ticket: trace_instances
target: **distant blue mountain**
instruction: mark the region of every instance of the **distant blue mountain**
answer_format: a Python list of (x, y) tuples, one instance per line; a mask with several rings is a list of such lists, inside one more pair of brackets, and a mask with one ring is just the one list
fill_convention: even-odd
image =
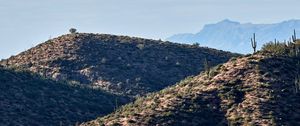
[(246, 23), (244, 24), (226, 19), (222, 21), (215, 24), (211, 24), (205, 25), (201, 31), (195, 34), (189, 33), (177, 34), (170, 37), (165, 40), (182, 43), (187, 43), (191, 44), (197, 42), (202, 46), (206, 46), (219, 49), (233, 52), (244, 53), (244, 54), (253, 52), (252, 51), (250, 40), (254, 32), (256, 33), (257, 45), (259, 49), (265, 43), (270, 41), (274, 41), (275, 38), (280, 41), (289, 40), (289, 39), (293, 33), (293, 31), (295, 28), (297, 33), (300, 33), (300, 20), (293, 20), (285, 21), (280, 23), (268, 24), (258, 24)]

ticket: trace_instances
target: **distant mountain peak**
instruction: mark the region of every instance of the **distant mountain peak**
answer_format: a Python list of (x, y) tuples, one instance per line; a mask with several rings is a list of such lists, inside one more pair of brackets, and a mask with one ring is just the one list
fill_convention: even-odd
[(230, 20), (231, 19), (225, 19), (221, 21), (216, 24), (241, 24), (239, 22)]
[(273, 41), (275, 38), (280, 41), (289, 40), (289, 39), (293, 33), (293, 30), (296, 29), (297, 34), (300, 34), (300, 20), (295, 19), (284, 21), (277, 23), (262, 24), (246, 23), (240, 23), (236, 21), (233, 21), (229, 19), (226, 19), (221, 21), (214, 24), (210, 24), (204, 25), (203, 29), (197, 33), (193, 34), (181, 34), (173, 35), (165, 40), (182, 43), (188, 43), (192, 44), (194, 42), (200, 42), (200, 45), (223, 50), (240, 53), (251, 53), (252, 49), (251, 48), (250, 39), (253, 33), (256, 33), (257, 37), (258, 44), (258, 48), (260, 48), (267, 42)]

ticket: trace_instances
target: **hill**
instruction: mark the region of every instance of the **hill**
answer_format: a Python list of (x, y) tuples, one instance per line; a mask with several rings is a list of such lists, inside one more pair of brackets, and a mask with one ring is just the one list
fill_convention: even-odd
[(231, 53), (208, 48), (199, 47), (195, 45), (176, 44), (168, 42), (124, 36), (120, 36), (100, 34), (77, 33), (73, 34), (64, 35), (41, 44), (6, 60), (1, 61), (0, 64), (10, 67), (15, 67), (31, 71), (40, 75), (57, 80), (65, 80), (77, 84), (87, 85), (93, 87), (100, 88), (112, 93), (121, 95), (132, 96), (141, 95), (162, 89), (188, 76), (197, 74), (204, 69), (203, 63), (206, 58), (212, 66), (226, 61), (230, 58), (238, 55)]
[(92, 119), (109, 113), (115, 109), (116, 105), (116, 100), (118, 100), (118, 104), (121, 105), (128, 102), (129, 98), (113, 95), (103, 91), (86, 88), (77, 85), (72, 85), (47, 79), (29, 72), (12, 69), (8, 69), (0, 66), (0, 126), (32, 125), (40, 125), (55, 126), (63, 124), (66, 125), (74, 125), (79, 122), (91, 120)]
[(300, 98), (299, 94), (300, 76), (300, 67), (299, 58), (285, 55), (276, 54), (272, 52), (265, 51), (250, 55), (232, 59), (226, 63), (215, 67), (208, 71), (204, 72), (197, 76), (188, 78), (175, 85), (156, 93), (152, 93), (146, 97), (142, 97), (138, 99), (133, 103), (123, 106), (117, 111), (104, 117), (82, 124), (82, 126), (111, 125), (133, 125), (137, 126), (156, 125), (300, 125)]
[(226, 20), (221, 21), (214, 24), (208, 24), (203, 27), (202, 30), (194, 34), (190, 33), (177, 34), (167, 38), (166, 40), (171, 41), (183, 43), (193, 43), (198, 42), (202, 46), (207, 46), (213, 48), (234, 52), (242, 53), (246, 54), (252, 52), (251, 48), (250, 39), (253, 33), (256, 33), (258, 42), (258, 48), (261, 48), (263, 44), (268, 43), (266, 42), (274, 41), (274, 39), (281, 41), (287, 40), (287, 42), (292, 35), (294, 28), (299, 35), (300, 31), (300, 20), (292, 20), (284, 21), (279, 23), (267, 24), (262, 24), (242, 23), (226, 19)]

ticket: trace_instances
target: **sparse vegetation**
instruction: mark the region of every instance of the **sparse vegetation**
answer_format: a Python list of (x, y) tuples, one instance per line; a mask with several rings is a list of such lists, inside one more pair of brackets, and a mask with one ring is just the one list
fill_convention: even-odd
[(298, 41), (296, 37), (296, 33), (294, 29), (294, 35), (292, 35), (292, 41), (284, 42), (280, 42), (275, 40), (274, 42), (270, 42), (263, 45), (262, 50), (264, 53), (268, 53), (274, 55), (279, 55), (283, 56), (284, 55), (286, 56), (297, 57), (299, 56), (300, 48), (300, 41)]
[(66, 82), (59, 82), (44, 78), (35, 74), (17, 69), (7, 69), (3, 67), (0, 67), (0, 113), (0, 126), (32, 125), (39, 125), (56, 126), (61, 124), (66, 125), (74, 125), (78, 122), (88, 121), (97, 117), (98, 116), (102, 116), (113, 111), (114, 107), (114, 99), (118, 97), (118, 104), (121, 105), (130, 101), (128, 98), (110, 94), (100, 90), (96, 90), (78, 85), (71, 85)]
[[(1, 62), (0, 69), (0, 81), (2, 90), (0, 97), (3, 97), (0, 106), (1, 115), (0, 125), (75, 125), (99, 116), (98, 119), (82, 124), (83, 126), (96, 125), (220, 125), (300, 125), (299, 119), (300, 101), (299, 93), (300, 87), (300, 70), (299, 43), (295, 31), (291, 42), (285, 43), (275, 40), (264, 45), (261, 51), (256, 51), (257, 44), (254, 32), (251, 42), (254, 54), (233, 58), (227, 63), (212, 67), (217, 64), (224, 62), (230, 58), (238, 55), (193, 45), (184, 45), (145, 39), (121, 36), (86, 34), (67, 35), (54, 39)], [(135, 101), (130, 103), (130, 97), (137, 97)], [(192, 77), (187, 76), (194, 75), (203, 70), (200, 75)], [(172, 84), (186, 77), (189, 77), (174, 85)], [(104, 117), (104, 115), (114, 111), (114, 112)], [(105, 89), (108, 93), (98, 89)], [(125, 102), (130, 104), (122, 106)]]
[[(195, 48), (190, 45), (179, 44), (164, 42), (163, 44), (161, 41), (124, 36), (120, 36), (101, 34), (97, 34), (77, 33), (76, 36), (72, 35), (65, 35), (48, 41), (18, 55), (0, 62), (2, 64), (11, 67), (17, 66), (49, 78), (53, 78), (56, 80), (64, 80), (76, 82), (80, 84), (87, 85), (105, 90), (112, 93), (125, 95), (133, 97), (151, 92), (160, 90), (179, 81), (184, 78), (191, 75), (195, 75), (204, 70), (203, 62), (205, 57), (211, 61), (211, 65), (214, 65), (225, 62), (230, 58), (239, 55), (213, 49), (199, 47)], [(141, 79), (135, 82), (136, 77)]]
[(262, 51), (251, 56), (247, 56), (233, 59), (227, 63), (220, 65), (214, 69), (215, 76), (210, 78), (206, 77), (205, 73), (182, 81), (175, 85), (156, 93), (151, 94), (146, 97), (142, 97), (133, 103), (125, 106), (118, 111), (109, 115), (81, 125), (87, 126), (99, 123), (109, 125), (115, 123), (119, 125), (126, 125), (128, 121), (133, 120), (129, 125), (300, 125), (299, 120), (298, 109), (300, 109), (300, 98), (298, 94), (293, 93), (295, 88), (294, 78), (297, 74), (295, 67), (298, 60), (292, 58), (284, 55), (270, 55)]
[[(5, 98), (0, 104), (1, 117), (0, 121), (0, 125), (76, 125), (80, 123), (114, 111), (126, 111), (124, 115), (137, 115), (136, 111), (128, 111), (131, 109), (120, 106), (131, 101), (134, 97), (143, 96), (150, 92), (158, 91), (175, 83), (188, 76), (194, 75), (204, 70), (203, 62), (205, 57), (210, 61), (210, 65), (214, 65), (225, 62), (230, 58), (240, 55), (208, 48), (196, 47), (186, 44), (178, 44), (153, 40), (131, 37), (100, 34), (96, 34), (76, 33), (76, 30), (70, 30), (71, 34), (65, 35), (49, 40), (15, 56), (9, 58), (0, 62), (6, 68), (0, 71), (0, 88), (3, 88), (0, 94), (0, 99)], [(156, 96), (154, 102), (139, 108), (139, 110), (146, 109), (156, 110), (159, 106), (162, 99)], [(168, 118), (172, 118), (176, 115), (171, 111), (167, 111), (162, 114)], [(8, 70), (12, 68), (29, 71), (20, 73)], [(132, 124), (138, 123), (136, 119), (126, 120), (127, 123)], [(151, 117), (146, 117), (145, 121), (151, 121)], [(118, 125), (117, 121), (110, 124), (113, 125)], [(187, 111), (191, 112), (195, 109), (191, 108)], [(179, 93), (178, 98), (184, 96)], [(181, 111), (186, 111), (183, 107)], [(189, 104), (188, 107), (194, 107)]]
[(270, 42), (265, 44), (264, 44), (262, 48), (262, 51), (269, 52), (276, 55), (284, 55), (288, 54), (289, 50), (287, 47), (288, 46), (284, 43), (274, 42)]

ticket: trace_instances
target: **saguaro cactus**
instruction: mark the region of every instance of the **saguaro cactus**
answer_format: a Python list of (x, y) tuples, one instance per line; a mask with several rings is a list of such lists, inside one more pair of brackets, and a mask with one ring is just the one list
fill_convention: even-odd
[(210, 78), (209, 76), (210, 70), (210, 65), (207, 59), (205, 57), (204, 62), (204, 67), (206, 75)]
[(117, 110), (119, 106), (118, 105), (118, 100), (119, 99), (115, 98), (115, 108), (114, 106), (115, 112)]
[(253, 33), (253, 38), (251, 38), (251, 44), (255, 54), (256, 51), (257, 43), (256, 41), (255, 34), (256, 33)]
[(293, 48), (293, 52), (294, 52), (296, 57), (300, 56), (299, 55), (300, 49), (299, 43), (297, 43), (297, 40), (296, 31), (294, 28), (294, 32), (292, 36)]
[(294, 34), (292, 36), (292, 41), (295, 42), (296, 42), (297, 38), (296, 34), (296, 30), (294, 28)]
[(300, 88), (300, 76), (298, 74), (297, 77), (295, 79), (295, 93), (298, 93)]

